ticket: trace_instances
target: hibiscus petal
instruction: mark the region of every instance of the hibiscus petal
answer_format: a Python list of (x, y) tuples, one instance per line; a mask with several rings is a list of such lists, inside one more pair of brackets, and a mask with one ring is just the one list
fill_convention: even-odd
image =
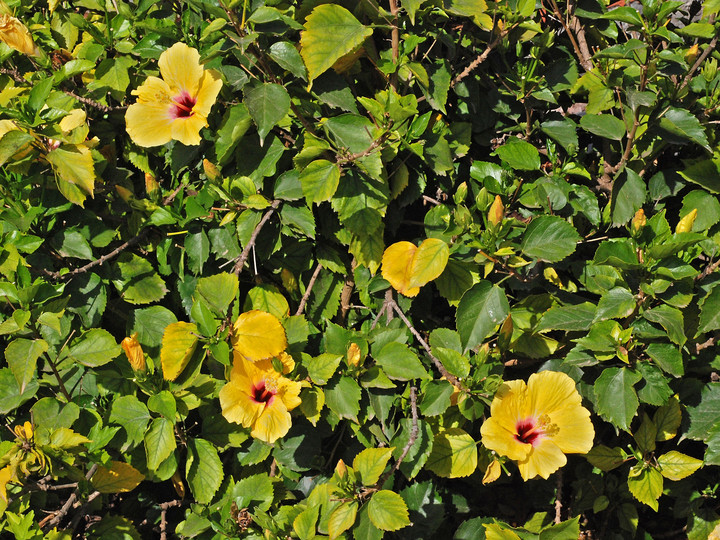
[(277, 387), (277, 396), (281, 399), (288, 410), (292, 410), (301, 404), (301, 399), (298, 397), (301, 390), (301, 384), (283, 377), (278, 380)]
[(538, 417), (542, 415), (549, 414), (561, 408), (572, 405), (579, 406), (582, 400), (576, 389), (575, 382), (566, 373), (550, 371), (543, 371), (531, 375), (528, 381), (528, 411), (531, 416)]
[(202, 128), (208, 125), (204, 117), (194, 114), (189, 117), (178, 118), (172, 121), (171, 128), (171, 132), (172, 138), (188, 146), (195, 145), (199, 145), (201, 141), (200, 132)]
[(234, 422), (242, 425), (250, 428), (262, 412), (265, 404), (256, 402), (251, 399), (251, 392), (252, 388), (248, 379), (244, 378), (230, 380), (220, 391), (219, 396), (223, 416), (230, 422)]
[(532, 445), (522, 443), (516, 439), (514, 430), (509, 427), (498, 422), (494, 415), (482, 423), (481, 430), (482, 442), (488, 449), (493, 450), (499, 454), (508, 457), (513, 460), (525, 460), (533, 449)]
[(205, 70), (200, 81), (198, 92), (196, 96), (196, 103), (193, 108), (193, 112), (207, 118), (220, 90), (222, 86), (222, 82), (220, 78), (220, 74), (214, 70)]
[(516, 425), (518, 421), (527, 417), (524, 407), (526, 388), (524, 381), (520, 380), (513, 380), (504, 383), (497, 391), (491, 405), (491, 416), (501, 425), (516, 434)]
[(167, 83), (160, 78), (151, 76), (147, 78), (143, 84), (131, 93), (138, 96), (138, 102), (142, 102), (158, 104), (165, 104), (169, 110), (171, 103), (171, 90)]
[(281, 399), (275, 399), (271, 405), (267, 406), (255, 423), (251, 435), (254, 437), (271, 444), (288, 432), (291, 426), (291, 417)]
[(157, 146), (165, 144), (172, 139), (172, 121), (168, 115), (168, 108), (162, 104), (138, 102), (129, 106), (126, 112), (126, 128), (128, 133), (133, 141), (140, 146), (147, 147)]
[(578, 405), (570, 405), (553, 412), (550, 416), (550, 422), (558, 427), (559, 431), (552, 437), (552, 442), (558, 446), (565, 453), (588, 453), (593, 446), (594, 430), (589, 411), (583, 407)]
[(566, 464), (567, 460), (565, 456), (559, 448), (550, 440), (546, 439), (535, 446), (526, 461), (519, 462), (518, 465), (522, 478), (526, 481), (538, 475), (546, 479), (554, 472)]
[(204, 69), (200, 63), (200, 56), (197, 50), (188, 46), (183, 43), (176, 43), (160, 55), (159, 63), (159, 67), (161, 75), (171, 88), (173, 93), (179, 93), (186, 90), (191, 96), (196, 96), (203, 73)]

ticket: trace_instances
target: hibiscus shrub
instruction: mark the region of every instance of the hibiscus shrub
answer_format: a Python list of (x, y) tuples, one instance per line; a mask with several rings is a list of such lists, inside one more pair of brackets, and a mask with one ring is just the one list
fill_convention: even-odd
[(505, 0), (303, 1), (14, 0), (0, 3), (0, 352), (0, 411), (7, 427), (0, 436), (0, 531), (3, 538), (353, 538), (557, 539), (672, 538), (704, 539), (720, 535), (720, 354), (720, 263), (720, 97), (718, 0), (622, 2)]

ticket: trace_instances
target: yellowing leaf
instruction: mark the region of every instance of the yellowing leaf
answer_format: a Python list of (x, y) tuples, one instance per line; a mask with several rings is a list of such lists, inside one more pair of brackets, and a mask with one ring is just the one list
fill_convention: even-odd
[(56, 175), (58, 188), (65, 198), (74, 203), (82, 206), (87, 195), (93, 196), (94, 184), (96, 178), (92, 156), (89, 148), (83, 144), (77, 145), (64, 145), (48, 153), (46, 159), (51, 164)]
[(163, 373), (165, 380), (172, 381), (176, 379), (188, 364), (197, 345), (198, 339), (198, 331), (196, 325), (192, 323), (182, 322), (178, 322), (168, 325), (163, 333), (161, 355), (161, 361)]
[(431, 454), (428, 459), (426, 467), (441, 477), (452, 478), (464, 477), (472, 474), (477, 467), (477, 454), (476, 443), (471, 436), (461, 429), (457, 428), (451, 428), (436, 434)]
[(280, 321), (274, 316), (264, 311), (252, 310), (240, 315), (233, 325), (232, 343), (235, 350), (249, 361), (256, 361), (278, 356), (287, 346), (286, 333)]
[(110, 461), (110, 467), (99, 467), (92, 479), (92, 484), (95, 489), (102, 493), (113, 493), (128, 492), (132, 490), (143, 481), (145, 477), (137, 469), (126, 463), (118, 461)]
[(658, 463), (662, 476), (672, 481), (680, 480), (689, 476), (703, 466), (703, 461), (686, 455), (676, 451), (671, 451), (657, 458)]
[(342, 57), (358, 48), (368, 36), (372, 35), (372, 29), (364, 26), (346, 9), (336, 4), (324, 4), (316, 7), (306, 19), (305, 29), (301, 34), (301, 55), (308, 71), (308, 78), (310, 82), (331, 67)]
[(13, 478), (13, 474), (12, 469), (9, 465), (0, 470), (0, 499), (4, 500), (7, 504), (8, 501), (7, 494), (7, 485)]
[(493, 482), (499, 478), (501, 474), (502, 468), (500, 462), (495, 458), (488, 466), (485, 472), (483, 477), (482, 482), (485, 485)]
[(514, 532), (510, 530), (502, 528), (499, 524), (494, 523), (492, 524), (483, 524), (483, 527), (485, 527), (485, 538), (488, 540), (520, 540), (520, 537)]
[(383, 254), (382, 263), (382, 276), (400, 293), (410, 297), (416, 296), (422, 286), (440, 276), (447, 265), (449, 254), (449, 248), (442, 240), (431, 238), (424, 241), (417, 247), (409, 242), (398, 242), (388, 247)]

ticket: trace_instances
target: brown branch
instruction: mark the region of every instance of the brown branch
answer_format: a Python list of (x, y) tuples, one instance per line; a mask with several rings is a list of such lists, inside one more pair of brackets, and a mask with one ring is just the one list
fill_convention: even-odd
[(235, 275), (239, 275), (249, 255), (251, 250), (254, 246), (257, 238), (261, 230), (279, 206), (281, 202), (280, 200), (274, 200), (258, 224), (253, 231), (247, 244), (238, 258), (233, 268), (233, 272)]
[(438, 358), (433, 355), (430, 347), (420, 334), (414, 327), (402, 311), (397, 303), (391, 299), (389, 305), (391, 310), (394, 310), (418, 341), (425, 350), (433, 363), (443, 377), (454, 386), (463, 391), (468, 393), (468, 390), (462, 382), (454, 375), (449, 372)]
[[(76, 489), (69, 497), (60, 510), (55, 513), (48, 516), (39, 523), (40, 528), (49, 529), (59, 524), (61, 520), (65, 517), (77, 499), (79, 494), (79, 489)], [(86, 474), (85, 478), (89, 481), (98, 469), (98, 464), (93, 464), (93, 465)]]
[(167, 510), (173, 507), (177, 507), (182, 505), (184, 501), (178, 500), (173, 500), (159, 504), (161, 511), (160, 532), (160, 536), (161, 540), (167, 540), (167, 531), (166, 533), (167, 523), (166, 516)]
[(322, 268), (322, 265), (318, 263), (315, 269), (307, 286), (305, 293), (304, 293), (295, 315), (296, 316), (301, 315), (309, 298), (310, 294)]
[(341, 293), (341, 313), (340, 318), (344, 326), (349, 311), (352, 306), (350, 302), (351, 298), (354, 288), (355, 283), (352, 277), (348, 276), (343, 286)]
[(399, 469), (403, 461), (416, 441), (419, 434), (417, 401), (416, 388), (411, 385), (410, 390), (411, 422), (411, 428), (408, 440), (403, 449), (403, 450), (391, 469), (384, 475), (380, 478), (376, 484), (376, 489), (381, 489), (390, 476)]
[(711, 274), (720, 267), (720, 259), (709, 265), (697, 276), (695, 278), (696, 281), (702, 280)]
[[(397, 0), (389, 0), (390, 11), (393, 16), (393, 21), (391, 35), (391, 42), (392, 60), (395, 65), (397, 65), (399, 54), (399, 38), (398, 15), (399, 12)], [(390, 75), (389, 84), (395, 90), (397, 89), (398, 77), (397, 69)]]
[(86, 511), (91, 502), (102, 494), (98, 491), (94, 491), (94, 492), (90, 494), (85, 502), (81, 506), (77, 502), (73, 505), (73, 509), (74, 508), (80, 507), (80, 510), (75, 513), (71, 522), (70, 529), (72, 532), (76, 529), (81, 519), (87, 515)]
[(78, 101), (93, 108), (105, 113), (109, 113), (115, 110), (119, 110), (126, 109), (126, 106), (112, 107), (102, 104), (96, 101), (89, 98), (80, 96), (69, 90), (63, 90), (64, 93), (72, 97)]
[(705, 342), (696, 344), (695, 349), (696, 347), (696, 354), (703, 350), (710, 347), (714, 346), (716, 342), (720, 336), (720, 333), (714, 333), (716, 334), (707, 339)]
[[(555, 0), (550, 0), (554, 14), (559, 20), (569, 38), (580, 63), (586, 71), (590, 71), (594, 68), (590, 59), (591, 55), (584, 35), (584, 30), (575, 16), (571, 15), (570, 27), (566, 22), (563, 15), (559, 9)], [(568, 5), (568, 13), (570, 14), (571, 9)]]
[(0, 68), (0, 73), (2, 74), (9, 75), (15, 82), (23, 84), (29, 84), (29, 81), (22, 77), (22, 76), (17, 69)]
[(458, 75), (451, 81), (450, 87), (452, 88), (470, 74), (474, 70), (484, 62), (495, 47), (499, 44), (503, 37), (507, 34), (507, 30), (503, 30), (497, 34), (495, 38), (490, 42), (485, 50)]
[(102, 256), (98, 259), (64, 274), (57, 272), (52, 272), (47, 270), (43, 270), (43, 273), (54, 280), (69, 279), (77, 275), (84, 273), (93, 268), (101, 265), (110, 259), (115, 257), (125, 250), (137, 244), (143, 240), (148, 233), (148, 229), (145, 229), (136, 236), (119, 246), (109, 253)]
[(164, 198), (162, 202), (163, 206), (167, 206), (176, 198), (179, 193), (183, 188), (187, 187), (187, 184), (183, 183), (182, 183), (176, 187), (174, 191)]
[(338, 156), (336, 159), (336, 164), (341, 165), (348, 163), (367, 156), (371, 154), (380, 146), (386, 141), (390, 134), (390, 132), (386, 130), (381, 136), (374, 140), (367, 149), (361, 152), (356, 153), (345, 156)]

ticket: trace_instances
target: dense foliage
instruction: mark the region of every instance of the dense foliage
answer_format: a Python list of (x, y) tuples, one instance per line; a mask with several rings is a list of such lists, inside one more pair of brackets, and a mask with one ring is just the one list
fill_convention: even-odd
[(627, 3), (457, 0), (347, 1), (304, 0), (138, 0), (14, 0), (0, 6), (0, 336), (0, 411), (8, 428), (0, 436), (0, 530), (8, 538), (167, 538), (449, 538), (459, 539), (706, 538), (720, 525), (720, 359), (716, 342), (720, 331), (720, 185), (718, 0)]

